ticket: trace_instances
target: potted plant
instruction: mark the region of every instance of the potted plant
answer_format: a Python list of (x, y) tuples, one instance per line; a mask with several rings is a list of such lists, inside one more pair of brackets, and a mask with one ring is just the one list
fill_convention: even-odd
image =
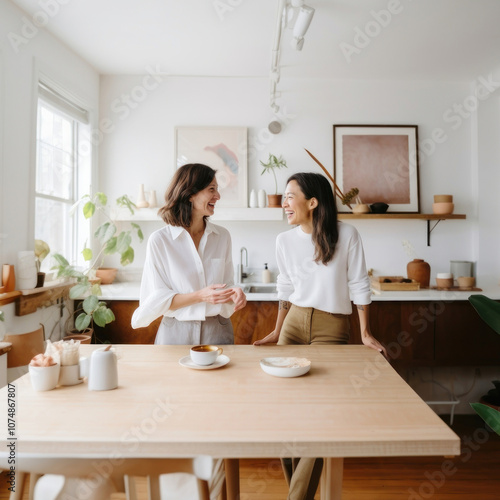
[(278, 187), (276, 174), (274, 169), (287, 168), (286, 161), (280, 156), (278, 157), (272, 154), (269, 154), (269, 158), (266, 164), (261, 160), (260, 162), (263, 167), (262, 176), (265, 172), (269, 172), (273, 174), (275, 182), (275, 195), (269, 194), (268, 197), (268, 207), (277, 207), (281, 208), (281, 201), (282, 195), (278, 193)]
[(128, 222), (126, 227), (114, 218), (116, 211), (125, 208), (133, 215), (135, 206), (126, 194), (116, 199), (115, 211), (110, 210), (107, 201), (107, 196), (100, 191), (93, 196), (86, 195), (73, 206), (72, 213), (77, 206), (83, 205), (83, 214), (86, 219), (92, 218), (97, 213), (101, 213), (106, 220), (95, 230), (94, 236), (99, 243), (99, 249), (95, 254), (86, 242), (82, 253), (84, 260), (89, 263), (85, 270), (80, 270), (69, 263), (65, 257), (60, 254), (54, 254), (53, 257), (57, 264), (53, 268), (56, 272), (58, 277), (66, 277), (74, 280), (75, 284), (70, 290), (69, 295), (70, 299), (84, 298), (75, 320), (75, 329), (80, 332), (90, 329), (92, 334), (94, 321), (98, 326), (103, 327), (115, 319), (113, 312), (99, 297), (102, 293), (100, 285), (101, 281), (94, 278), (106, 255), (119, 254), (121, 265), (126, 266), (134, 261), (134, 250), (132, 246), (132, 233), (136, 234), (141, 243), (144, 239), (142, 231), (139, 225), (133, 222)]
[[(500, 381), (492, 381), (496, 388), (490, 390), (488, 394), (483, 396), (479, 403), (471, 403), (472, 407), (495, 432), (500, 435)], [(493, 300), (483, 295), (470, 295), (469, 301), (481, 317), (496, 333), (500, 334), (500, 303)]]
[(39, 239), (35, 239), (35, 246), (34, 250), (36, 263), (37, 275), (37, 283), (36, 288), (43, 287), (45, 279), (45, 273), (41, 271), (41, 264), (46, 257), (47, 257), (50, 252), (50, 248), (48, 244), (44, 241)]

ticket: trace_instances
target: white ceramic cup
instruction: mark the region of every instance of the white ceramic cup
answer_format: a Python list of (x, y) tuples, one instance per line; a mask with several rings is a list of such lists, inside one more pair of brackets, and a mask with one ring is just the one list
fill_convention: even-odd
[(33, 366), (29, 365), (29, 370), (31, 382), (33, 387), (35, 391), (48, 391), (53, 389), (57, 386), (59, 378), (60, 370), (60, 364), (56, 364), (51, 366), (45, 367)]
[(190, 355), (191, 359), (195, 364), (205, 366), (213, 364), (217, 359), (219, 355), (223, 353), (223, 349), (214, 345), (200, 345), (190, 348)]
[(83, 382), (83, 377), (87, 375), (88, 371), (88, 358), (84, 357), (80, 357), (79, 364), (71, 365), (64, 365), (60, 367), (59, 385), (65, 386), (69, 386), (78, 384)]
[(118, 384), (117, 357), (115, 351), (111, 349), (111, 350), (98, 349), (91, 354), (88, 376), (88, 389), (95, 391), (111, 390), (116, 388)]

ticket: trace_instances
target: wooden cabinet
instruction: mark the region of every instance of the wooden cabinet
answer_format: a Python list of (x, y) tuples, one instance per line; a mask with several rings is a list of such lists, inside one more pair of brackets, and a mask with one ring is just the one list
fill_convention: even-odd
[[(138, 301), (117, 300), (108, 302), (108, 306), (113, 310), (116, 320), (104, 328), (96, 327), (95, 329), (97, 338), (101, 341), (108, 341), (114, 344), (153, 344), (162, 318), (157, 319), (148, 327), (136, 329), (132, 329), (131, 320), (133, 313), (139, 305)], [(278, 302), (258, 301), (256, 302), (248, 302), (245, 308), (233, 314), (231, 318), (235, 335), (235, 344), (251, 344), (256, 340), (264, 337), (274, 329), (278, 308)]]
[[(370, 305), (370, 322), (372, 334), (386, 346), (392, 363), (396, 367), (418, 366), (469, 365), (477, 366), (486, 365), (498, 365), (500, 358), (500, 336), (484, 323), (468, 301), (376, 301)], [(138, 301), (124, 301), (118, 300), (107, 303), (115, 314), (116, 320), (104, 328), (96, 328), (97, 339), (114, 343), (153, 344), (160, 322), (159, 318), (148, 327), (135, 330), (131, 328), (131, 318), (134, 311), (138, 306)], [(248, 302), (245, 308), (233, 314), (231, 318), (234, 330), (236, 344), (252, 344), (255, 340), (263, 338), (274, 329), (278, 308), (278, 302), (262, 301)], [(358, 316), (354, 306), (351, 318), (351, 336), (350, 343), (361, 344)]]

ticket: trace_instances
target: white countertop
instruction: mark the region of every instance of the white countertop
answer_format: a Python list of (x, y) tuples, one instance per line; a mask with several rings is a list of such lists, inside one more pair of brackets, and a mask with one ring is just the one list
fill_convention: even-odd
[[(479, 291), (446, 291), (431, 289), (425, 289), (417, 291), (374, 291), (372, 294), (372, 301), (437, 301), (441, 300), (445, 301), (468, 300), (468, 297), (473, 294), (483, 294), (495, 300), (500, 300), (500, 285)], [(140, 282), (116, 282), (111, 285), (101, 285), (102, 295), (101, 300), (139, 300)], [(246, 293), (247, 301), (277, 301), (277, 293)]]

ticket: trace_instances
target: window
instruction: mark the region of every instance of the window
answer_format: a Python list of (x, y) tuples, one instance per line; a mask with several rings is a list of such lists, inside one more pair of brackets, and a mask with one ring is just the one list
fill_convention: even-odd
[[(35, 211), (35, 238), (47, 241), (52, 253), (60, 253), (71, 263), (80, 266), (83, 262), (80, 252), (88, 236), (89, 226), (77, 213), (71, 215), (70, 210), (74, 203), (84, 194), (89, 192), (91, 181), (91, 155), (87, 147), (84, 154), (80, 154), (78, 146), (83, 138), (89, 136), (90, 130), (86, 111), (44, 83), (39, 83), (37, 123), (36, 156)], [(42, 264), (42, 271), (48, 271), (52, 265), (47, 258)]]

